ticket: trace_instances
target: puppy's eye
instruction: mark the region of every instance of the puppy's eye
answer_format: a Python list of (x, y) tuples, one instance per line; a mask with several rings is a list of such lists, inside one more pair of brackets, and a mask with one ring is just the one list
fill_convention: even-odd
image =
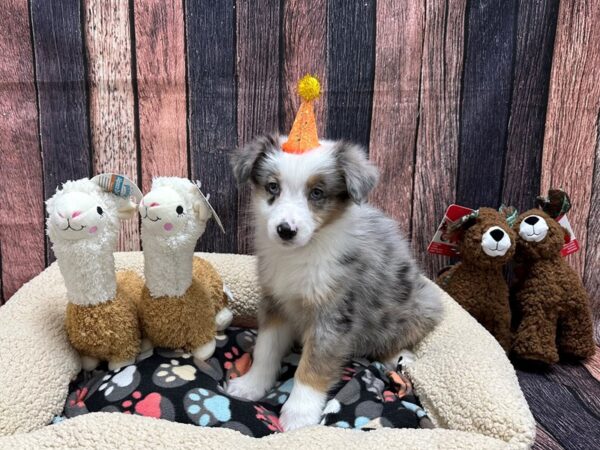
[(97, 213), (102, 216), (103, 214), (103, 210), (99, 205), (96, 209)]
[(266, 189), (268, 193), (274, 196), (279, 194), (280, 190), (279, 184), (275, 182), (271, 182), (266, 185)]
[(322, 199), (324, 195), (324, 191), (323, 190), (318, 188), (315, 188), (311, 190), (310, 195), (310, 199), (313, 200), (318, 200)]
[(184, 211), (183, 207), (180, 205), (179, 204), (176, 208), (176, 212), (178, 215), (182, 215)]

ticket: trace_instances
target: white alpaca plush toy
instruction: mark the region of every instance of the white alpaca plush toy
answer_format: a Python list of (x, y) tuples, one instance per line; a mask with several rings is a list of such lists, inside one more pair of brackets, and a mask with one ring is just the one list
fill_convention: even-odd
[(144, 261), (145, 285), (139, 307), (139, 311), (143, 334), (157, 347), (182, 348), (192, 352), (195, 358), (204, 360), (213, 355), (215, 348), (215, 331), (224, 329), (231, 323), (232, 313), (227, 307), (227, 297), (224, 292), (223, 282), (220, 276), (210, 263), (193, 255), (197, 240), (201, 237), (212, 214), (211, 209), (196, 185), (187, 179), (175, 177), (154, 178), (151, 191), (145, 195), (139, 207), (142, 218), (142, 238)]
[(66, 314), (66, 329), (73, 347), (79, 351), (82, 357), (82, 365), (85, 370), (93, 370), (101, 360), (108, 361), (111, 370), (133, 363), (140, 349), (140, 332), (136, 306), (144, 281), (133, 272), (121, 272), (116, 275), (113, 253), (116, 249), (119, 230), (119, 220), (130, 218), (135, 214), (136, 206), (132, 201), (107, 192), (94, 181), (86, 178), (75, 181), (67, 181), (46, 203), (48, 217), (46, 222), (48, 235), (67, 289), (68, 302)]

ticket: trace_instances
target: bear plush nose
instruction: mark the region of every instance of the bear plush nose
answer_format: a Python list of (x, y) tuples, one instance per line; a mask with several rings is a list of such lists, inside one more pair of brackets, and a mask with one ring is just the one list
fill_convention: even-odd
[(526, 223), (533, 226), (534, 225), (539, 221), (539, 218), (535, 216), (530, 216), (525, 219), (524, 218), (525, 223)]
[(495, 229), (491, 231), (490, 234), (494, 240), (498, 242), (501, 241), (504, 236), (504, 232), (502, 230), (498, 229)]

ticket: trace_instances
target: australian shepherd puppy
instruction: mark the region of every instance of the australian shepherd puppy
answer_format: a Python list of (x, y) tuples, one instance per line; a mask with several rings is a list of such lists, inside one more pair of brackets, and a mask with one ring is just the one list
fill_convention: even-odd
[(340, 378), (344, 363), (351, 357), (364, 356), (395, 363), (401, 350), (411, 347), (430, 331), (441, 318), (442, 308), (436, 291), (424, 281), (395, 222), (364, 202), (378, 180), (378, 171), (369, 162), (362, 147), (344, 142), (322, 141), (318, 148), (302, 154), (290, 154), (282, 151), (283, 137), (267, 136), (258, 138), (232, 155), (233, 170), (239, 183), (252, 183), (252, 206), (255, 222), (255, 248), (258, 258), (259, 279), (264, 295), (259, 311), (259, 331), (253, 355), (253, 364), (248, 373), (229, 382), (226, 390), (231, 395), (252, 400), (260, 399), (275, 383), (282, 360), (296, 339), (304, 346), (291, 393), (282, 410), (280, 421), (286, 431), (319, 423), (329, 390)]

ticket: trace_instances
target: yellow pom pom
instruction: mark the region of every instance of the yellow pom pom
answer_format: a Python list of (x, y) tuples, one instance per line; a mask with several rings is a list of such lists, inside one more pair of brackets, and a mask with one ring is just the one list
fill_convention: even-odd
[(299, 80), (297, 88), (299, 96), (305, 101), (311, 101), (319, 97), (320, 93), (320, 84), (317, 78), (314, 76), (307, 74)]

